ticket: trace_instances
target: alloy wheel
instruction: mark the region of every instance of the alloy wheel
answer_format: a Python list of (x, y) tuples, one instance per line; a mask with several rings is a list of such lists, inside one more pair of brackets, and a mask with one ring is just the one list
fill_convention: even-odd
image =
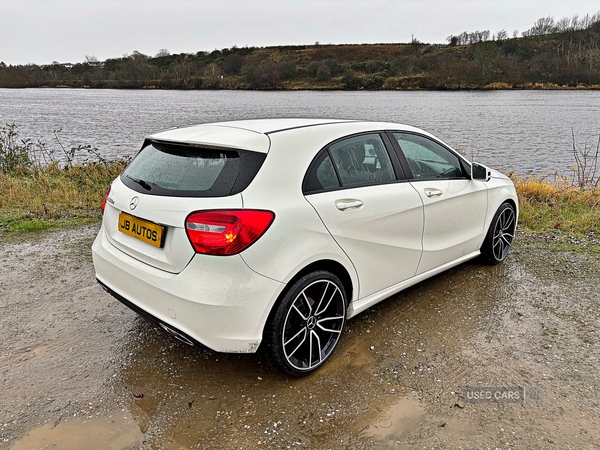
[(502, 211), (495, 224), (493, 238), (493, 250), (494, 256), (498, 261), (502, 261), (507, 255), (514, 238), (515, 228), (515, 212), (511, 207), (507, 207)]
[(309, 284), (301, 290), (292, 303), (287, 313), (283, 327), (282, 344), (284, 355), (288, 363), (294, 368), (301, 371), (311, 371), (323, 363), (331, 354), (340, 338), (345, 319), (345, 303), (342, 291), (333, 281), (325, 279), (320, 279)]

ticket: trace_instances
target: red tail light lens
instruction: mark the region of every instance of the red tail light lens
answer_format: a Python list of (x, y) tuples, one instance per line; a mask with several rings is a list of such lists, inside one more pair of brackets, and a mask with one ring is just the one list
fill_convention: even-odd
[(212, 255), (233, 255), (239, 253), (247, 248), (259, 239), (271, 225), (275, 217), (274, 212), (261, 210), (213, 210), (209, 211), (194, 212), (187, 217), (185, 225), (188, 237), (196, 252)]
[(101, 204), (101, 211), (103, 215), (104, 213), (107, 201), (107, 199), (110, 193), (111, 189), (110, 185), (106, 192), (103, 200)]

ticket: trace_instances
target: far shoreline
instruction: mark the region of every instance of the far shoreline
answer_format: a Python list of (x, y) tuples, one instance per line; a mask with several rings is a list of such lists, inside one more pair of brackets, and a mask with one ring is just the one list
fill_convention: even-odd
[(78, 86), (59, 85), (55, 86), (9, 87), (1, 87), (0, 89), (14, 90), (29, 89), (62, 89), (66, 90), (70, 89), (103, 90), (120, 90), (124, 91), (135, 90), (154, 90), (177, 91), (242, 91), (273, 92), (296, 91), (312, 91), (373, 92), (415, 91), (430, 92), (451, 92), (498, 91), (593, 91), (600, 90), (600, 84), (568, 86), (560, 85), (553, 83), (527, 83), (522, 85), (512, 86), (505, 83), (493, 83), (482, 87), (451, 87), (425, 88), (419, 87), (397, 88), (386, 88), (370, 89), (366, 88), (350, 89), (335, 86), (293, 87), (280, 86), (282, 87), (261, 89), (255, 88), (171, 88), (155, 86), (127, 87), (118, 87), (114, 86), (100, 87), (86, 85)]

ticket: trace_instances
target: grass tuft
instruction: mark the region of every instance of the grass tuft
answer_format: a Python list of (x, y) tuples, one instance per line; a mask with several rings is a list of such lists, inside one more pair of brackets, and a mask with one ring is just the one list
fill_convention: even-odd
[(123, 161), (69, 166), (61, 168), (55, 163), (42, 170), (5, 173), (0, 174), (0, 232), (38, 232), (65, 226), (84, 224), (100, 220), (101, 215), (100, 206), (107, 188), (112, 180), (117, 177), (127, 164)]
[(585, 235), (591, 233), (600, 234), (600, 189), (574, 187), (569, 184), (561, 182), (554, 184), (535, 179), (516, 179), (515, 184), (520, 203), (520, 210), (519, 225), (521, 229), (540, 233), (559, 232), (580, 235)]

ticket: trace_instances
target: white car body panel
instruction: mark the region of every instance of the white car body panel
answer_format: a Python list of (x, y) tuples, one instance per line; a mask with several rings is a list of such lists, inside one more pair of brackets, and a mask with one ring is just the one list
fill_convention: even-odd
[(93, 258), (97, 278), (102, 284), (161, 321), (192, 337), (205, 346), (216, 351), (235, 353), (255, 352), (262, 339), (262, 333), (270, 308), (285, 285), (260, 275), (248, 268), (239, 255), (224, 257), (195, 255), (185, 269), (180, 274), (173, 274), (151, 266), (122, 253), (108, 241), (104, 227), (102, 227), (93, 245)]
[(422, 273), (402, 282), (389, 287), (372, 295), (360, 299), (351, 304), (348, 313), (348, 318), (351, 318), (366, 310), (372, 306), (380, 302), (401, 291), (443, 272), (477, 257), (480, 255), (480, 251), (475, 251), (453, 261), (451, 261), (427, 272)]
[(175, 141), (190, 145), (202, 145), (210, 147), (250, 150), (263, 153), (268, 152), (270, 145), (268, 136), (259, 132), (253, 131), (232, 126), (213, 124), (215, 125), (206, 125), (201, 128), (195, 127), (186, 127), (173, 129), (149, 136), (146, 138), (164, 142), (170, 142)]
[[(422, 252), (423, 214), (423, 207), (420, 197), (409, 183), (403, 182), (375, 186), (361, 187), (307, 195), (307, 199), (318, 213), (335, 240), (349, 257), (359, 274), (359, 298), (371, 295), (381, 290), (412, 277), (416, 274)], [(361, 206), (341, 211), (335, 206), (339, 200), (362, 202)]]
[[(487, 188), (485, 182), (474, 180), (451, 180), (428, 180), (411, 182), (423, 200), (425, 221), (423, 236), (423, 255), (417, 273), (424, 273), (448, 262), (462, 257), (480, 248), (487, 211)], [(434, 195), (429, 197), (427, 192)]]
[(358, 283), (358, 279), (353, 265), (341, 248), (335, 242), (310, 205), (305, 204), (281, 206), (278, 210), (280, 211), (273, 224), (263, 237), (265, 242), (260, 245), (252, 245), (241, 254), (243, 259), (251, 269), (262, 275), (281, 282), (287, 283), (306, 266), (318, 261), (333, 261), (343, 266), (347, 271), (352, 279)]

